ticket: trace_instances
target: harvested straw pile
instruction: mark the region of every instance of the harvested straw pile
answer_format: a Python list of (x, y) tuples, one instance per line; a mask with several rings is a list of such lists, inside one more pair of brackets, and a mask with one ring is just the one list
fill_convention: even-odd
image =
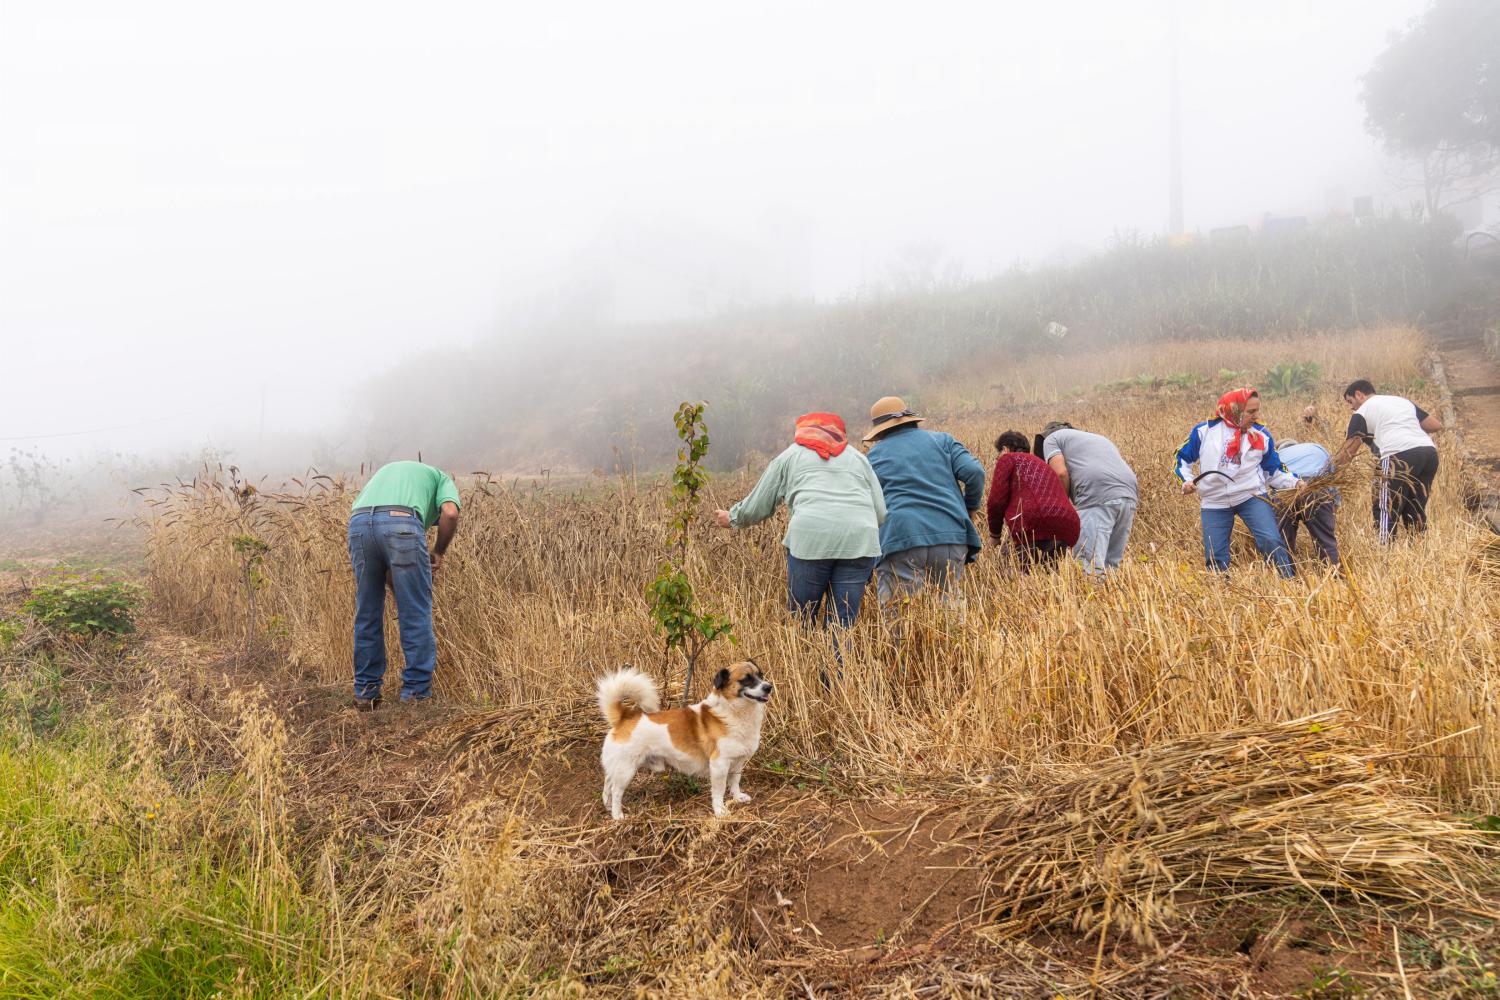
[(602, 735), (602, 725), (594, 699), (559, 700), (527, 704), (468, 715), (444, 727), (462, 768), (476, 767), (480, 770), (523, 764), (538, 754), (574, 745), (595, 743)]
[(991, 871), (984, 912), (993, 923), (989, 933), (1003, 939), (1066, 921), (1085, 934), (1126, 934), (1141, 945), (1160, 948), (1156, 933), (1178, 915), (1180, 904), (1204, 893), (1240, 893), (1292, 888), (1347, 895), (1362, 903), (1423, 903), (1498, 918), (1500, 904), (1482, 897), (1465, 881), (1492, 866), (1495, 842), (1428, 805), (1390, 765), (1397, 755), (1365, 747), (1349, 736), (1334, 710), (1283, 724), (1258, 726), (1175, 741), (1093, 769), (1085, 776), (1047, 789), (1034, 797), (992, 806), (973, 832), (980, 861)]
[(1491, 534), (1477, 542), (1473, 547), (1471, 563), (1473, 571), (1483, 575), (1491, 575), (1500, 576), (1500, 535)]

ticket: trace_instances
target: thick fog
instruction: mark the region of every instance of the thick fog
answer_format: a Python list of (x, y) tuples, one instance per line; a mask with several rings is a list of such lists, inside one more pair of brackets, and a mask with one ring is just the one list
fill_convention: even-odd
[[(757, 301), (840, 299), (876, 287), (913, 264), (953, 277), (989, 275), (1018, 261), (1075, 259), (1123, 232), (1164, 233), (1168, 222), (1169, 2), (751, 4), (262, 3), (251, 5), (3, 0), (0, 28), (0, 448), (265, 451), (265, 441), (338, 427), (372, 384), (398, 392), (402, 360), (514, 334), (538, 316), (586, 307), (592, 319), (621, 324), (696, 317)], [(1182, 0), (1179, 26), (1185, 218), (1189, 230), (1346, 208), (1354, 195), (1396, 198), (1358, 102), (1359, 79), (1392, 32), (1422, 10), (1421, 0)]]

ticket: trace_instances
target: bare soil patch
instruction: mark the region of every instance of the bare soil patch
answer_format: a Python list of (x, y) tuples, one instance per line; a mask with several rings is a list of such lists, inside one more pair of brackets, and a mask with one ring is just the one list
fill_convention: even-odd
[(1486, 348), (1482, 331), (1485, 323), (1494, 321), (1494, 311), (1476, 308), (1453, 320), (1433, 325), (1430, 334), (1441, 359), (1445, 384), (1450, 393), (1461, 446), (1460, 453), (1465, 463), (1464, 476), (1468, 507), (1488, 519), (1492, 528), (1500, 533), (1500, 363)]
[(983, 872), (974, 866), (971, 852), (954, 840), (961, 822), (950, 801), (847, 803), (828, 830), (827, 839), (811, 862), (799, 912), (821, 945), (838, 949), (927, 946), (952, 933), (965, 918), (972, 917), (984, 883)]

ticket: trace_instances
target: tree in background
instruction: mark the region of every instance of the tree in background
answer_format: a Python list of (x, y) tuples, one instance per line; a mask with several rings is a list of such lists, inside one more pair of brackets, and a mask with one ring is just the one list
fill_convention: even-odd
[(1423, 15), (1395, 34), (1363, 79), (1362, 101), (1369, 130), (1381, 139), (1390, 152), (1419, 163), (1428, 219), (1450, 206), (1493, 189), (1500, 170), (1500, 3), (1495, 0), (1436, 0)]

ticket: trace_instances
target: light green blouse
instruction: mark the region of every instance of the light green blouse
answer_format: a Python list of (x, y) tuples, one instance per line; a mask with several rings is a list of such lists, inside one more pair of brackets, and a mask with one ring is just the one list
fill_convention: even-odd
[(782, 544), (798, 559), (849, 559), (880, 556), (879, 529), (887, 514), (882, 490), (866, 456), (852, 445), (826, 461), (810, 449), (793, 444), (771, 461), (752, 491), (729, 510), (732, 527), (742, 529), (771, 517), (779, 503), (785, 501), (791, 516)]

